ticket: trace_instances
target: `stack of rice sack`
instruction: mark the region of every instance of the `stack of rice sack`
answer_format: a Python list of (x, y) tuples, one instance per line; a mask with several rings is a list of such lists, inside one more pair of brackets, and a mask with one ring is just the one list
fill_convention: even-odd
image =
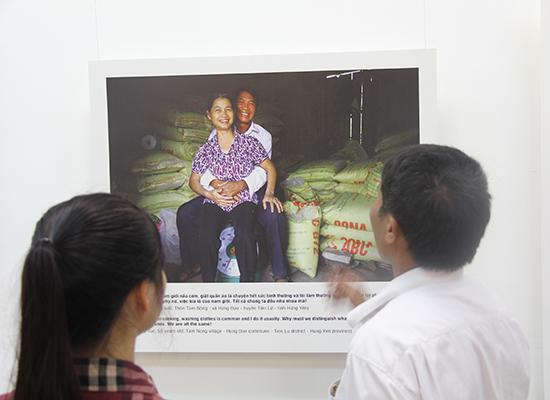
[[(286, 148), (281, 151), (280, 140), (284, 133), (284, 124), (281, 119), (283, 112), (284, 111), (273, 102), (262, 100), (261, 105), (257, 110), (254, 118), (254, 122), (260, 125), (268, 131), (272, 136), (272, 160), (275, 164), (275, 160), (282, 158), (287, 149)], [(283, 171), (277, 171), (279, 176), (282, 176)]]
[[(210, 121), (203, 112), (192, 111), (185, 107), (166, 106), (156, 112), (156, 116), (145, 124), (148, 133), (160, 139), (159, 151), (142, 157), (135, 161), (132, 172), (137, 175), (136, 184), (139, 195), (137, 203), (156, 218), (161, 209), (176, 209), (184, 203), (197, 196), (189, 187), (189, 181), (192, 161), (199, 147), (207, 141), (213, 127)], [(188, 100), (186, 104), (191, 105), (201, 102)]]
[(184, 160), (168, 152), (157, 151), (139, 158), (133, 162), (132, 172), (135, 176), (136, 188), (138, 192), (136, 203), (149, 214), (158, 227), (165, 253), (165, 262), (180, 264), (181, 262), (179, 251), (179, 236), (176, 223), (176, 212), (179, 207), (193, 198), (197, 197), (196, 193), (190, 189), (188, 182), (191, 172), (191, 160)]
[(376, 198), (381, 179), (381, 175), (383, 167), (383, 161), (374, 158), (351, 163), (332, 178), (338, 183), (334, 190), (338, 193), (356, 193), (371, 197)]
[(283, 157), (279, 156), (280, 157), (273, 157), (273, 163), (277, 170), (277, 177), (285, 177), (289, 175), (293, 171), (297, 169), (301, 164), (304, 158), (304, 154), (292, 154)]
[(316, 193), (319, 198), (320, 198), (322, 203), (326, 202), (333, 198), (336, 194), (335, 190), (338, 184), (339, 183), (333, 180), (331, 181), (312, 181), (308, 183)]
[(317, 271), (319, 255), (319, 232), (321, 221), (321, 208), (313, 204), (286, 201), (284, 204), (284, 210), (287, 217), (288, 237), (287, 258), (289, 265), (306, 274), (311, 278), (315, 278)]
[(254, 122), (260, 125), (270, 132), (273, 137), (279, 136), (284, 129), (284, 123), (280, 120), (283, 113), (282, 109), (271, 102), (267, 101), (262, 101), (261, 105), (258, 109), (254, 117)]
[(198, 112), (181, 109), (177, 107), (170, 107), (165, 109), (159, 124), (153, 125), (157, 131), (158, 135), (162, 137), (161, 144), (161, 149), (177, 156), (185, 160), (193, 158), (199, 146), (207, 141), (213, 127), (212, 123), (207, 117), (204, 112)]
[[(303, 165), (289, 175), (287, 179), (290, 179), (299, 177), (303, 178), (310, 187), (314, 190), (321, 201), (327, 201), (335, 195), (335, 190), (337, 183), (333, 178), (348, 164), (348, 160), (332, 160), (320, 160), (307, 163)], [(298, 201), (302, 200), (305, 201), (305, 199), (298, 199)], [(291, 201), (296, 199), (290, 198)]]
[(419, 144), (419, 132), (417, 128), (395, 132), (391, 132), (386, 134), (379, 140), (374, 149), (376, 154), (377, 159), (383, 159), (400, 150), (410, 145)]
[(361, 147), (360, 143), (355, 140), (349, 140), (342, 149), (335, 153), (329, 156), (329, 159), (338, 160), (347, 160), (353, 162), (367, 159), (368, 156), (365, 150)]
[(321, 160), (308, 163), (304, 165), (290, 175), (282, 184), (285, 191), (285, 196), (287, 200), (284, 205), (288, 224), (288, 239), (287, 256), (290, 266), (295, 268), (312, 278), (316, 277), (319, 254), (319, 234), (322, 212), (322, 200), (313, 187), (321, 182), (333, 182), (332, 177), (342, 169), (346, 162), (330, 160)]
[(375, 242), (369, 215), (374, 202), (374, 198), (356, 193), (340, 193), (323, 206), (322, 211), (322, 224), (320, 228), (320, 232), (321, 238), (319, 251), (329, 248), (346, 251), (352, 254), (355, 260), (367, 261), (371, 260), (378, 261), (383, 261), (378, 252)]
[(154, 152), (136, 159), (133, 164), (132, 172), (135, 176), (136, 187), (138, 194), (136, 203), (146, 211), (152, 215), (154, 220), (158, 218), (159, 211), (167, 208), (176, 209), (182, 204), (197, 196), (189, 187), (189, 179), (191, 172), (191, 160), (183, 160), (175, 155), (164, 152)]
[(371, 260), (382, 261), (376, 247), (369, 216), (371, 208), (376, 198), (381, 181), (381, 176), (384, 163), (377, 158), (369, 159), (363, 156), (362, 159), (352, 162), (332, 178), (338, 183), (334, 190), (339, 193), (323, 206), (323, 223), (320, 230), (321, 238), (320, 251), (329, 248), (345, 251), (353, 254), (355, 260), (367, 261)]
[(271, 114), (263, 112), (263, 108), (260, 108), (259, 112), (254, 116), (254, 122), (262, 126), (268, 131), (275, 137), (279, 135), (283, 131), (284, 127), (284, 123), (280, 120), (278, 116)]
[(283, 181), (280, 184), (283, 188), (285, 192), (285, 198), (287, 201), (294, 202), (302, 204), (313, 205), (318, 206), (322, 204), (322, 200), (317, 193), (304, 178), (300, 176), (296, 176)]

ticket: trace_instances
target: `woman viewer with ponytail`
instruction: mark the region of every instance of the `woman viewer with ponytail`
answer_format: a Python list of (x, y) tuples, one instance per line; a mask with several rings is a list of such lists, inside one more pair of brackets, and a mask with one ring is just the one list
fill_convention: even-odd
[(17, 378), (14, 392), (0, 396), (0, 400), (74, 400), (131, 399), (162, 400), (151, 379), (134, 361), (135, 338), (154, 324), (161, 312), (166, 280), (163, 269), (163, 253), (157, 228), (144, 212), (127, 200), (111, 194), (93, 194), (77, 197), (53, 207), (37, 223), (31, 246), (25, 261), (22, 275), (20, 340), (18, 356)]

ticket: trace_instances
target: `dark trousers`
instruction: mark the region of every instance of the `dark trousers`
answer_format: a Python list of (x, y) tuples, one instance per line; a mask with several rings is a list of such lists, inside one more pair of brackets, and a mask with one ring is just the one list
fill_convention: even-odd
[[(268, 257), (273, 269), (273, 274), (279, 276), (287, 276), (287, 266), (285, 254), (285, 250), (287, 243), (287, 221), (284, 213), (272, 212), (269, 206), (265, 211), (261, 202), (265, 193), (265, 186), (258, 191), (259, 201), (257, 208), (257, 218), (258, 222), (266, 232), (267, 249)], [(180, 252), (182, 263), (182, 268), (186, 271), (199, 264), (199, 250), (198, 229), (201, 223), (201, 208), (204, 198), (200, 196), (180, 206), (177, 212), (177, 225), (179, 234), (180, 246)]]
[(269, 203), (266, 210), (264, 210), (262, 202), (266, 189), (266, 185), (257, 192), (259, 197), (258, 210), (258, 222), (262, 227), (266, 233), (267, 249), (268, 258), (272, 266), (273, 275), (280, 276), (287, 276), (286, 250), (286, 246), (288, 242), (287, 224), (287, 220), (284, 212), (278, 213), (277, 208), (272, 212)]

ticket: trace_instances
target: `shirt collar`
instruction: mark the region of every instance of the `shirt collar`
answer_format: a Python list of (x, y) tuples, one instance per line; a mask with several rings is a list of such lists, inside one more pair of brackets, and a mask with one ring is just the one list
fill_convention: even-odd
[[(255, 123), (252, 121), (250, 126), (246, 132), (245, 132), (241, 134), (247, 135), (251, 134), (253, 132), (257, 132), (258, 130)], [(235, 125), (235, 131), (239, 133), (240, 133), (236, 127)]]
[[(218, 142), (217, 135), (217, 131), (214, 127), (211, 133), (211, 139), (209, 140), (214, 140), (217, 142)], [(244, 135), (240, 133), (235, 126), (233, 126), (233, 130), (235, 134), (235, 137)], [(249, 130), (250, 132), (250, 129)]]
[(360, 324), (363, 324), (371, 318), (387, 304), (392, 300), (402, 294), (419, 287), (435, 283), (459, 279), (463, 276), (463, 268), (452, 272), (438, 271), (429, 270), (421, 267), (417, 267), (395, 278), (375, 296), (356, 307), (348, 313), (347, 319), (351, 327), (355, 327)]

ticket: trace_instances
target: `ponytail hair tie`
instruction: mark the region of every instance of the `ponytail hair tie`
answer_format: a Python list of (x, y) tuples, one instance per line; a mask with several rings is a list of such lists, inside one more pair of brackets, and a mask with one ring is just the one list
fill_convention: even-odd
[(45, 243), (45, 244), (50, 246), (55, 249), (55, 245), (54, 244), (50, 239), (49, 237), (43, 237), (38, 240), (37, 244), (41, 243)]

